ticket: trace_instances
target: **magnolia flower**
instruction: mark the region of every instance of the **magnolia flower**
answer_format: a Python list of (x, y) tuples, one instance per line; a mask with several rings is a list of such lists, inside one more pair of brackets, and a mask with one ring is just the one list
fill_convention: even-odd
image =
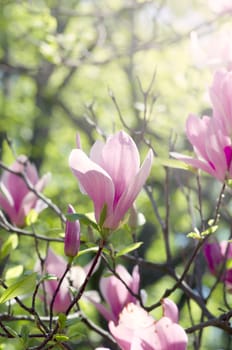
[(218, 70), (214, 75), (213, 82), (209, 90), (210, 97), (212, 102), (213, 110), (213, 117), (221, 127), (224, 135), (232, 136), (232, 71), (229, 72), (225, 70)]
[(178, 310), (175, 304), (170, 299), (164, 299), (162, 302), (164, 315), (160, 320), (156, 321), (142, 308), (138, 305), (131, 303), (126, 306), (121, 313), (117, 325), (112, 321), (109, 322), (109, 328), (117, 343), (122, 350), (129, 350), (133, 349), (140, 350), (186, 350), (188, 339), (186, 334), (182, 327), (178, 323)]
[(213, 275), (217, 275), (222, 267), (223, 263), (224, 265), (224, 270), (223, 270), (221, 279), (224, 281), (228, 289), (232, 289), (232, 268), (227, 269), (226, 265), (226, 261), (231, 260), (232, 258), (232, 243), (225, 241), (220, 242), (215, 241), (215, 242), (206, 243), (204, 246), (204, 253), (207, 264), (210, 271)]
[[(58, 313), (65, 312), (69, 306), (71, 301), (71, 297), (70, 286), (76, 290), (80, 290), (79, 289), (85, 280), (92, 263), (92, 262), (83, 267), (76, 265), (77, 266), (72, 266), (64, 278), (55, 299), (53, 306), (53, 311)], [(52, 249), (48, 249), (48, 253), (44, 261), (43, 272), (38, 261), (35, 268), (39, 273), (50, 274), (57, 278), (44, 281), (44, 286), (46, 294), (46, 300), (49, 306), (51, 304), (54, 294), (58, 286), (59, 280), (63, 275), (65, 271), (67, 266), (67, 262), (60, 256), (54, 253)], [(90, 297), (94, 298), (96, 292), (92, 291), (88, 291), (87, 293)], [(40, 295), (41, 299), (44, 300), (43, 295)], [(94, 271), (96, 271), (98, 266), (96, 266)]]
[[(221, 68), (225, 67), (229, 72), (232, 68), (232, 48), (231, 37), (232, 33), (231, 30), (226, 30), (224, 29), (217, 33), (212, 33), (206, 37), (199, 38), (197, 32), (193, 31), (191, 34), (190, 39), (191, 55), (193, 59), (195, 65), (200, 68), (207, 66), (214, 70), (217, 68)], [(217, 48), (215, 51), (215, 46)]]
[(108, 305), (108, 307), (106, 307), (97, 300), (93, 298), (89, 298), (90, 301), (94, 303), (94, 304), (98, 310), (108, 321), (112, 320), (115, 322), (117, 322), (120, 313), (125, 306), (130, 303), (136, 303), (136, 297), (133, 296), (123, 283), (124, 282), (133, 293), (137, 295), (139, 291), (140, 275), (139, 277), (138, 266), (135, 266), (131, 276), (123, 265), (118, 265), (116, 268), (116, 273), (121, 277), (122, 281), (113, 275), (108, 277), (102, 277), (100, 281), (100, 290), (103, 297)]
[[(80, 246), (80, 225), (79, 220), (74, 221), (70, 222), (67, 218), (65, 229), (64, 248), (65, 255), (71, 257), (75, 257), (77, 254), (79, 250)], [(74, 208), (70, 205), (68, 207), (68, 214), (74, 214), (75, 212)]]
[[(56, 279), (44, 280), (44, 286), (46, 294), (46, 300), (50, 306), (53, 296), (58, 286), (59, 280), (63, 275), (66, 269), (67, 263), (61, 256), (57, 255), (49, 248), (46, 258), (44, 262), (44, 271), (42, 272), (53, 275), (58, 278)], [(71, 298), (69, 287), (69, 283), (67, 275), (62, 282), (58, 292), (55, 299), (53, 306), (53, 311), (57, 312), (57, 313), (61, 312), (65, 312), (70, 304)], [(36, 270), (39, 270), (37, 263)]]
[(213, 116), (211, 117), (205, 116), (201, 119), (193, 115), (189, 116), (186, 123), (186, 134), (195, 151), (197, 158), (193, 158), (176, 153), (171, 153), (171, 155), (196, 168), (201, 169), (215, 177), (220, 181), (224, 181), (232, 178), (232, 143), (231, 139), (232, 133), (232, 105), (231, 101), (232, 97), (232, 72), (224, 71), (217, 71), (214, 75), (213, 83), (209, 90), (211, 100), (213, 109)]
[(221, 181), (232, 178), (232, 146), (230, 137), (226, 134), (214, 118), (212, 118), (205, 116), (201, 119), (194, 115), (190, 115), (187, 120), (186, 125), (186, 132), (188, 139), (193, 146), (197, 158), (186, 156), (178, 153), (172, 152), (171, 155), (176, 158), (183, 161), (192, 167), (200, 169), (208, 173)]
[[(25, 223), (25, 219), (29, 212), (33, 209), (38, 213), (42, 211), (46, 207), (45, 203), (36, 196), (33, 192), (29, 190), (24, 180), (19, 176), (10, 172), (5, 170), (2, 175), (0, 183), (0, 206), (4, 211), (7, 215), (12, 223), (17, 226), (23, 226)], [(35, 166), (29, 162), (26, 156), (22, 155), (21, 154), (10, 168), (13, 171), (20, 173), (24, 173), (31, 185), (39, 192), (41, 192), (47, 184), (50, 177), (50, 173), (45, 175), (39, 179), (37, 171)]]
[(91, 149), (89, 158), (81, 149), (72, 150), (69, 159), (69, 164), (74, 174), (79, 181), (82, 190), (89, 195), (94, 204), (95, 217), (98, 224), (104, 209), (106, 209), (106, 214), (104, 219), (103, 227), (110, 229), (116, 229), (126, 213), (132, 205), (143, 186), (150, 172), (152, 163), (152, 150), (149, 151), (141, 167), (140, 166), (140, 159), (137, 147), (132, 138), (124, 132), (120, 131), (114, 135), (110, 136), (105, 143), (97, 140)]

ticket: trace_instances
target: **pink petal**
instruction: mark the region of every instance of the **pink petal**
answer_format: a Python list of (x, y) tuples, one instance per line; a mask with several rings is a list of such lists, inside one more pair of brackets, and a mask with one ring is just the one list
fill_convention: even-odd
[(90, 159), (94, 162), (98, 164), (100, 166), (105, 170), (103, 164), (102, 151), (105, 145), (105, 143), (99, 140), (97, 140), (93, 145), (91, 148), (90, 153)]
[(206, 243), (204, 246), (204, 254), (209, 268), (212, 274), (214, 274), (216, 273), (219, 266), (222, 263), (223, 259), (220, 246), (218, 242), (207, 243), (206, 241)]
[(176, 304), (171, 300), (167, 298), (164, 298), (162, 301), (163, 312), (164, 316), (169, 318), (173, 323), (178, 323), (179, 317), (179, 312)]
[(135, 294), (138, 294), (140, 285), (140, 278), (139, 269), (138, 265), (136, 265), (133, 270), (132, 274), (132, 278), (131, 289)]
[(114, 195), (114, 187), (111, 179), (109, 175), (99, 166), (88, 158), (82, 150), (76, 149), (71, 152), (69, 159), (69, 164), (74, 174), (78, 179), (81, 185), (85, 191), (93, 201), (94, 203), (96, 220), (99, 221), (101, 212), (105, 204), (107, 205), (107, 214), (112, 212), (113, 203)]
[(117, 342), (122, 349), (136, 349), (135, 346), (136, 344), (138, 350), (165, 350), (160, 347), (159, 337), (158, 339), (155, 329), (154, 319), (143, 309), (139, 306), (131, 303), (125, 307), (120, 315), (119, 321), (117, 326), (111, 321), (109, 324), (109, 328), (111, 332), (115, 338)]
[(183, 328), (177, 324), (172, 322), (168, 317), (162, 317), (155, 325), (156, 331), (158, 335), (160, 341), (161, 347), (162, 350), (185, 350), (187, 347), (188, 338)]
[(108, 138), (106, 143), (102, 149), (102, 161), (103, 161), (101, 165), (107, 172), (111, 177), (115, 186), (115, 201), (117, 201), (128, 186), (131, 180), (138, 173), (140, 163), (140, 159), (137, 147), (135, 143), (131, 137), (123, 131), (120, 131), (114, 135), (113, 135)]
[(215, 177), (217, 177), (220, 181), (224, 181), (224, 177), (222, 178), (223, 177), (218, 178), (218, 174), (216, 173), (214, 167), (213, 169), (213, 165), (211, 166), (204, 162), (204, 161), (194, 158), (175, 152), (171, 152), (170, 155), (175, 158), (182, 161), (187, 164), (193, 167), (193, 168), (200, 169), (206, 172)]
[(131, 180), (129, 185), (119, 200), (115, 208), (114, 213), (111, 217), (107, 218), (106, 222), (105, 223), (105, 227), (115, 228), (123, 218), (125, 214), (132, 205), (143, 186), (150, 172), (152, 164), (153, 155), (151, 150), (150, 149), (139, 171), (136, 176), (132, 179)]
[(186, 133), (188, 138), (190, 142), (194, 147), (194, 148), (201, 157), (207, 160), (208, 158), (205, 148), (205, 141), (208, 134), (208, 129), (211, 119), (211, 118), (206, 116), (201, 119), (198, 117), (194, 115), (190, 114), (186, 122)]
[(136, 146), (134, 142), (131, 137), (124, 132), (121, 131), (108, 138), (106, 144), (100, 141), (95, 142), (91, 150), (90, 158), (95, 162), (101, 166), (111, 177), (114, 183), (116, 192), (115, 193), (115, 204), (125, 189), (128, 185), (132, 177), (134, 177), (137, 172), (139, 168), (139, 154)]

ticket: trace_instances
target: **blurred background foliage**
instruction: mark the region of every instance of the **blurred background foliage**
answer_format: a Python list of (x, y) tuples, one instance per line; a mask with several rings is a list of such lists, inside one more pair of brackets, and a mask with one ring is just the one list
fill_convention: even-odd
[[(184, 135), (185, 119), (190, 112), (201, 115), (210, 107), (206, 91), (212, 80), (212, 72), (207, 68), (200, 69), (194, 63), (190, 47), (190, 32), (195, 29), (203, 36), (215, 31), (230, 20), (228, 16), (219, 17), (208, 8), (207, 1), (199, 0), (178, 1), (174, 0), (37, 0), (25, 1), (0, 0), (0, 130), (1, 158), (7, 165), (11, 164), (16, 154), (26, 154), (37, 166), (41, 174), (51, 171), (52, 179), (45, 192), (65, 213), (68, 203), (73, 204), (77, 212), (84, 213), (93, 210), (90, 201), (80, 193), (77, 183), (68, 166), (68, 157), (75, 144), (76, 134), (80, 133), (83, 149), (88, 151), (93, 142), (122, 128), (132, 135), (141, 151), (143, 160), (149, 142), (160, 159), (169, 159), (169, 151), (174, 149), (183, 150), (190, 149)], [(194, 175), (181, 170), (169, 169), (170, 237), (173, 260), (180, 269), (194, 243), (185, 235), (199, 225), (197, 183)], [(145, 241), (138, 254), (152, 262), (165, 262), (165, 252), (161, 228), (147, 195), (144, 190), (137, 202), (138, 210), (144, 214), (146, 222), (138, 231), (138, 240)], [(167, 174), (159, 160), (154, 159), (154, 166), (148, 182), (162, 219), (166, 216), (165, 179)], [(142, 286), (148, 291), (148, 304), (158, 301), (164, 290), (173, 284), (172, 280), (161, 273), (147, 270), (142, 275)], [(204, 214), (206, 220), (212, 217), (220, 185), (205, 175), (201, 182)], [(41, 233), (54, 236), (61, 231), (59, 219), (48, 209), (40, 215), (36, 228)], [(221, 332), (214, 329), (205, 330), (202, 349), (228, 349), (228, 338)], [(20, 244), (20, 249), (16, 250), (11, 258), (12, 265), (18, 265), (24, 253), (26, 269), (33, 269), (35, 257), (26, 252), (32, 241), (22, 238)], [(186, 312), (182, 312), (181, 324), (186, 327), (191, 324), (181, 291), (173, 295)], [(227, 223), (230, 219), (230, 199), (226, 197), (227, 211), (218, 234), (224, 238), (228, 237)], [(117, 250), (132, 240), (119, 230), (116, 237), (111, 238)], [(221, 306), (220, 294), (222, 286), (220, 284), (213, 295), (212, 309), (216, 314)], [(200, 316), (199, 309), (193, 302), (192, 313), (197, 321)], [(204, 282), (205, 289), (212, 282), (207, 273)], [(53, 248), (62, 255), (62, 246), (54, 244)], [(7, 344), (7, 349), (15, 349), (16, 345)], [(80, 345), (79, 349), (87, 349), (88, 344)], [(204, 264), (201, 264), (200, 274), (204, 274)], [(192, 288), (196, 287), (196, 281), (192, 281)], [(6, 235), (2, 232), (3, 241)]]

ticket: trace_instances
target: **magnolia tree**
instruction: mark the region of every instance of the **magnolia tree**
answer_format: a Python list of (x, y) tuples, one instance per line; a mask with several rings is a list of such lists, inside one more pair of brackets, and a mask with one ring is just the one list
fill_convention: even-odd
[[(149, 149), (141, 166), (138, 148), (129, 134), (124, 131), (120, 131), (108, 137), (105, 142), (97, 140), (92, 147), (89, 156), (81, 149), (79, 136), (77, 139), (77, 148), (71, 151), (69, 159), (70, 169), (78, 181), (80, 190), (79, 202), (82, 195), (87, 195), (93, 204), (94, 215), (76, 213), (72, 205), (68, 205), (67, 214), (61, 213), (57, 206), (41, 193), (44, 187), (48, 186), (49, 174), (40, 178), (34, 165), (30, 163), (26, 156), (18, 156), (13, 165), (9, 167), (2, 163), (1, 192), (0, 200), (1, 210), (1, 227), (9, 233), (9, 237), (2, 245), (3, 270), (17, 245), (17, 237), (21, 235), (30, 237), (37, 242), (36, 249), (30, 253), (38, 256), (34, 271), (20, 277), (14, 282), (6, 283), (4, 276), (1, 281), (2, 292), (0, 299), (2, 310), (0, 325), (2, 330), (1, 337), (19, 341), (26, 349), (44, 349), (59, 348), (72, 349), (72, 337), (69, 333), (69, 322), (82, 322), (102, 337), (101, 342), (105, 344), (105, 339), (111, 348), (132, 349), (184, 349), (190, 344), (188, 334), (212, 326), (216, 326), (231, 334), (230, 320), (231, 310), (225, 312), (218, 317), (210, 312), (207, 306), (214, 289), (218, 283), (225, 283), (227, 294), (232, 290), (232, 270), (229, 263), (232, 256), (232, 247), (230, 241), (218, 241), (215, 234), (219, 221), (223, 195), (230, 182), (231, 176), (232, 147), (231, 142), (232, 119), (230, 95), (231, 97), (232, 72), (216, 71), (210, 91), (213, 111), (212, 116), (198, 117), (190, 114), (186, 123), (187, 136), (195, 151), (195, 158), (172, 152), (172, 156), (186, 163), (191, 171), (203, 170), (221, 182), (222, 186), (213, 218), (207, 225), (202, 221), (202, 229), (188, 235), (197, 241), (180, 275), (173, 266), (169, 251), (166, 263), (159, 265), (162, 270), (174, 279), (173, 287), (163, 291), (163, 297), (153, 305), (147, 305), (145, 291), (141, 290), (140, 277), (148, 262), (140, 258), (136, 251), (142, 242), (136, 242), (120, 251), (113, 251), (111, 245), (111, 237), (117, 234), (117, 230), (134, 230), (138, 224), (138, 215), (134, 203), (151, 172), (154, 151)], [(63, 247), (63, 254), (58, 255), (50, 246), (48, 237), (42, 237), (25, 229), (25, 225), (32, 225), (40, 212), (49, 205), (63, 222), (64, 238), (57, 239)], [(215, 280), (207, 296), (202, 295), (191, 289), (186, 278), (191, 267), (202, 249), (209, 271), (215, 276)], [(172, 299), (172, 294), (179, 289), (190, 300), (194, 301), (202, 310), (202, 321), (185, 329), (180, 323), (178, 307)], [(84, 313), (80, 301), (93, 305), (106, 321), (105, 328), (92, 322)], [(87, 226), (89, 230), (96, 231), (97, 239), (94, 245), (83, 250), (81, 233), (83, 226)], [(100, 297), (97, 291), (88, 289), (89, 282), (102, 261), (108, 274), (99, 276)], [(134, 267), (131, 274), (124, 266), (118, 263), (118, 257), (124, 255), (133, 260)], [(92, 259), (85, 267), (78, 265), (78, 257), (90, 251), (94, 252)], [(151, 311), (162, 305), (162, 315), (157, 319), (152, 316)], [(22, 321), (21, 329), (9, 327), (9, 321)], [(45, 252), (41, 252), (37, 245), (41, 239), (47, 242)], [(14, 309), (21, 309), (23, 314), (19, 315)], [(168, 247), (168, 239), (165, 233), (164, 238)], [(32, 327), (27, 326), (28, 321)]]
[[(159, 76), (153, 75), (146, 90), (138, 78), (139, 90), (143, 98), (141, 113), (137, 115), (136, 126), (132, 127), (111, 90), (109, 94), (118, 115), (121, 127), (111, 133), (100, 127), (92, 105), (87, 107), (92, 118), (77, 119), (58, 96), (84, 60), (100, 65), (94, 56), (97, 45), (108, 32), (108, 21), (111, 13), (101, 13), (100, 7), (80, 15), (82, 10), (70, 11), (58, 5), (51, 10), (57, 14), (58, 27), (56, 56), (52, 56), (70, 70), (56, 90), (53, 85), (55, 104), (81, 125), (71, 132), (76, 142), (76, 148), (70, 147), (66, 160), (67, 170), (64, 178), (62, 173), (60, 182), (75, 181), (74, 201), (69, 204), (61, 190), (56, 199), (44, 194), (53, 184), (52, 174), (59, 172), (60, 165), (55, 169), (51, 166), (50, 173), (39, 175), (42, 158), (33, 156), (37, 164), (29, 160), (29, 154), (20, 155), (8, 136), (0, 134), (7, 148), (0, 150), (14, 158), (13, 163), (1, 160), (0, 199), (0, 272), (0, 349), (34, 350), (45, 349), (146, 350), (231, 349), (232, 257), (231, 204), (232, 156), (232, 53), (229, 27), (215, 33), (210, 31), (207, 38), (198, 33), (199, 26), (185, 36), (189, 38), (193, 62), (198, 68), (210, 70), (211, 82), (208, 91), (207, 109), (201, 117), (184, 110), (186, 142), (179, 143), (169, 137), (168, 158), (163, 158), (160, 149), (165, 147), (164, 140), (150, 120), (157, 97), (152, 94), (153, 85), (159, 82)], [(96, 17), (100, 35), (95, 43), (75, 61), (70, 60), (69, 56), (76, 55), (80, 49), (72, 50), (61, 36), (65, 16), (78, 16), (92, 19)], [(39, 67), (36, 75), (37, 89), (36, 102), (41, 111), (51, 102), (51, 95), (41, 92), (57, 67), (53, 61)], [(214, 15), (209, 24), (231, 16), (231, 1), (207, 1)], [(34, 129), (36, 141), (44, 154), (45, 149), (41, 135), (46, 118), (45, 113), (34, 120), (36, 126), (41, 116), (43, 120), (40, 132)], [(1, 63), (9, 75), (12, 69), (25, 73), (26, 67), (8, 63), (8, 52)], [(151, 41), (141, 42), (137, 33), (130, 48), (131, 62), (134, 54)], [(129, 4), (125, 11), (135, 12), (153, 5), (153, 1)], [(41, 48), (41, 55), (50, 54), (52, 49), (48, 43), (55, 39), (50, 36)], [(153, 8), (157, 17), (165, 6), (162, 2)], [(118, 45), (112, 45), (113, 56), (123, 57), (115, 51)], [(85, 138), (86, 134), (92, 145), (89, 151)], [(168, 42), (156, 42), (161, 50)], [(10, 16), (9, 9), (5, 8), (4, 16)], [(131, 73), (127, 66), (125, 70), (130, 80)], [(179, 227), (188, 227), (184, 232), (178, 232)], [(185, 219), (189, 220), (184, 226), (178, 224)], [(88, 126), (96, 132), (88, 135)], [(35, 75), (36, 67), (27, 70)], [(171, 42), (179, 40), (175, 35)], [(119, 9), (116, 19), (122, 14)], [(51, 147), (50, 156), (55, 155)], [(216, 43), (218, 50), (212, 49)]]

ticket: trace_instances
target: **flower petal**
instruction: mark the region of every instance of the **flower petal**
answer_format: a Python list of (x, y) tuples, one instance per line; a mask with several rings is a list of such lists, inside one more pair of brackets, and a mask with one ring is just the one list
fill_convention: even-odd
[(114, 188), (112, 180), (108, 174), (98, 165), (88, 158), (84, 152), (80, 149), (76, 149), (71, 152), (69, 159), (69, 164), (74, 174), (78, 179), (80, 183), (84, 190), (94, 202), (95, 215), (97, 222), (99, 221), (101, 212), (104, 206), (107, 205), (107, 215), (111, 214), (113, 206), (114, 194)]
[(173, 323), (178, 323), (179, 317), (179, 312), (177, 307), (175, 303), (171, 300), (167, 298), (164, 298), (161, 303), (162, 303), (163, 311), (164, 316), (169, 318)]
[(137, 147), (134, 141), (128, 134), (123, 131), (120, 131), (114, 135), (113, 135), (108, 138), (106, 143), (102, 149), (102, 162), (100, 164), (107, 172), (111, 177), (115, 186), (115, 202), (117, 202), (120, 197), (125, 190), (128, 186), (131, 180), (137, 173), (139, 169), (140, 163), (140, 158)]
[(141, 190), (150, 172), (152, 163), (153, 155), (151, 150), (150, 149), (139, 171), (133, 180), (132, 178), (129, 185), (119, 200), (115, 208), (114, 213), (111, 217), (107, 218), (106, 222), (104, 223), (105, 227), (114, 228), (116, 228), (121, 220), (122, 220), (125, 214), (132, 205), (137, 196)]

